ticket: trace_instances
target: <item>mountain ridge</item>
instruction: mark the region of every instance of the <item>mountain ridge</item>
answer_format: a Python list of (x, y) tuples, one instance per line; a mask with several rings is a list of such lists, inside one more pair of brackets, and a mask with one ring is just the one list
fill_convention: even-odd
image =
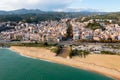
[(30, 13), (41, 14), (52, 12), (55, 13), (53, 12), (58, 12), (58, 13), (62, 12), (67, 13), (83, 13), (81, 12), (86, 13), (103, 13), (98, 11), (87, 9), (83, 9), (80, 11), (79, 9), (78, 11), (71, 9), (73, 10), (69, 9), (68, 11), (43, 11), (39, 9), (27, 9), (23, 8), (21, 9), (14, 10), (8, 11), (0, 10), (0, 15), (4, 15), (17, 14), (26, 14)]
[(44, 12), (38, 9), (27, 9), (24, 8), (15, 10), (8, 11), (0, 10), (0, 15), (4, 15), (15, 14), (22, 14), (35, 13), (37, 14), (44, 13)]

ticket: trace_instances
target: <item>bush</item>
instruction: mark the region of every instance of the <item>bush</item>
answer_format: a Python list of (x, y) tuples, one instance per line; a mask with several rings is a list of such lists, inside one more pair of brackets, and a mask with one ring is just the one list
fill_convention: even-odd
[(11, 46), (20, 46), (33, 47), (49, 47), (49, 44), (47, 42), (43, 43), (40, 43), (37, 42), (33, 43), (23, 43), (15, 44), (11, 44)]
[(70, 54), (70, 57), (74, 56), (78, 56), (86, 58), (85, 57), (90, 54), (90, 52), (86, 50), (80, 50), (74, 49), (76, 50), (72, 50)]
[(49, 46), (49, 45), (46, 41), (44, 44), (45, 47)]
[(113, 52), (107, 51), (101, 51), (101, 54), (108, 54), (113, 55), (118, 54)]
[(85, 27), (88, 28), (89, 28), (93, 30), (97, 29), (101, 29), (104, 30), (105, 28), (98, 23), (96, 22), (92, 23), (87, 23), (89, 24)]
[(56, 56), (59, 55), (62, 49), (62, 46), (59, 45), (50, 50), (53, 52), (56, 53)]

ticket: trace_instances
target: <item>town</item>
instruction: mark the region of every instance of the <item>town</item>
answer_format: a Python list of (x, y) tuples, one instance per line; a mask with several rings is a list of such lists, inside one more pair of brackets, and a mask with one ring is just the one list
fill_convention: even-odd
[(11, 29), (1, 31), (0, 36), (0, 42), (1, 40), (6, 41), (32, 41), (45, 42), (43, 41), (50, 42), (58, 42), (62, 41), (67, 34), (67, 30), (69, 26), (68, 26), (67, 22), (69, 21), (69, 22), (72, 27), (72, 33), (69, 33), (73, 35), (72, 38), (72, 40), (93, 40), (97, 41), (104, 40), (113, 40), (111, 41), (118, 40), (119, 42), (120, 38), (120, 26), (117, 24), (112, 24), (112, 20), (108, 20), (109, 22), (109, 24), (106, 24), (97, 19), (95, 21), (96, 22), (100, 24), (101, 27), (102, 25), (105, 29), (103, 30), (99, 28), (97, 30), (97, 28), (93, 30), (89, 28), (86, 28), (86, 26), (90, 23), (94, 23), (94, 21), (92, 18), (91, 20), (84, 22), (77, 22), (76, 19), (62, 19), (59, 21), (47, 21), (41, 22), (37, 24), (32, 23), (28, 23), (18, 22), (19, 23), (11, 22), (6, 22), (0, 23), (0, 28), (4, 27), (11, 28)]
[[(0, 41), (1, 43), (8, 42), (8, 43), (15, 42), (27, 43), (34, 42), (39, 42), (37, 43), (43, 42), (47, 42), (60, 43), (64, 45), (65, 44), (70, 44), (71, 42), (71, 45), (77, 42), (77, 44), (84, 42), (94, 42), (95, 45), (91, 46), (92, 45), (86, 45), (91, 48), (88, 48), (85, 46), (82, 45), (80, 46), (86, 50), (90, 50), (100, 53), (100, 51), (106, 50), (118, 53), (120, 52), (119, 48), (118, 50), (114, 49), (106, 49), (102, 47), (106, 45), (97, 45), (96, 47), (96, 42), (105, 42), (103, 43), (109, 42), (107, 43), (114, 42), (119, 42), (120, 38), (120, 26), (117, 24), (113, 23), (113, 20), (107, 19), (103, 20), (97, 19), (92, 19), (86, 20), (85, 21), (86, 17), (82, 17), (80, 20), (80, 21), (76, 18), (69, 19), (71, 18), (62, 19), (59, 21), (42, 21), (38, 23), (34, 23), (16, 22), (1, 22), (0, 25), (1, 30), (2, 28), (0, 35)], [(81, 49), (79, 44), (77, 47), (77, 48)], [(75, 45), (73, 49), (77, 49), (75, 47)], [(65, 41), (67, 42), (64, 42)], [(93, 49), (94, 47), (94, 50)]]

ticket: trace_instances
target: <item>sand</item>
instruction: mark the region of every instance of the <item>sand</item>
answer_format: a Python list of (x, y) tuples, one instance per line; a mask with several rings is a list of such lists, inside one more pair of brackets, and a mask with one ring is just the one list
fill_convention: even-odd
[(54, 53), (49, 50), (45, 48), (28, 47), (24, 47), (12, 46), (10, 49), (15, 51), (22, 55), (28, 56), (34, 58), (42, 59), (51, 61), (57, 63), (66, 65), (78, 68), (87, 70), (99, 73), (113, 78), (117, 80), (120, 80), (120, 56), (116, 55), (108, 55), (92, 54), (90, 55), (85, 58), (75, 57), (71, 59), (67, 58), (63, 58), (61, 57), (55, 56), (55, 53)]

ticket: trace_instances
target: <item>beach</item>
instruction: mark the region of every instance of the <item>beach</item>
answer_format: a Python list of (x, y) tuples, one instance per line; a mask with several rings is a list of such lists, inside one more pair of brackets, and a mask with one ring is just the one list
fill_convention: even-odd
[(120, 56), (116, 55), (104, 55), (92, 54), (86, 57), (87, 58), (74, 57), (70, 59), (68, 58), (63, 58), (58, 56), (54, 56), (57, 55), (46, 48), (32, 47), (26, 47), (12, 46), (10, 49), (14, 51), (15, 51), (21, 55), (28, 56), (34, 58), (41, 59), (54, 62), (57, 63), (66, 65), (82, 69), (91, 71), (105, 75), (113, 78), (117, 80), (120, 80), (120, 65), (119, 60), (120, 62)]

